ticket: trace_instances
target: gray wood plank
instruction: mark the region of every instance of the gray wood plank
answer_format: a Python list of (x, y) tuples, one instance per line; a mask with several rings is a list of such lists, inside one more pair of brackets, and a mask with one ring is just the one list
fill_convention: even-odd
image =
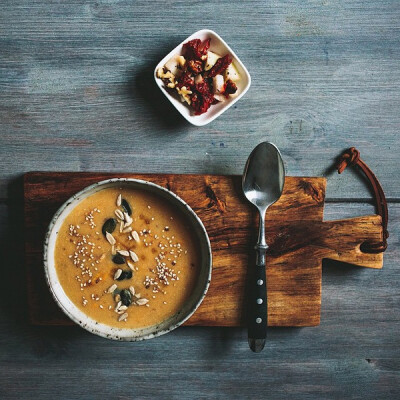
[[(229, 1), (209, 2), (113, 1), (3, 0), (0, 15), (0, 256), (0, 399), (41, 398), (89, 399), (106, 397), (152, 399), (156, 397), (175, 399), (207, 398), (336, 399), (392, 399), (400, 397), (400, 309), (398, 264), (400, 259), (400, 177), (399, 158), (400, 98), (400, 4), (397, 0), (279, 1)], [(351, 171), (339, 177), (328, 168), (336, 155), (354, 144), (380, 179), (390, 200), (390, 237), (383, 270), (369, 270), (327, 262), (323, 269), (322, 323), (320, 327), (299, 329), (270, 329), (267, 350), (257, 356), (248, 350), (245, 329), (181, 328), (164, 337), (144, 343), (115, 343), (96, 337), (76, 327), (58, 329), (31, 327), (26, 321), (26, 310), (22, 240), (21, 195), (10, 182), (28, 170), (45, 170), (221, 173), (240, 174), (249, 151), (261, 140), (274, 141), (282, 151), (289, 175), (328, 175), (327, 219), (371, 213), (372, 205), (350, 201), (370, 198), (363, 181)], [(223, 36), (250, 70), (253, 80), (251, 90), (235, 107), (205, 128), (190, 127), (179, 117), (152, 82), (152, 70), (160, 58), (193, 31), (206, 27), (213, 29)]]
[[(21, 281), (24, 275), (23, 257), (20, 248), (22, 233), (19, 206), (1, 204), (0, 209), (0, 240), (3, 259), (0, 270), (0, 398), (8, 399), (39, 398), (44, 399), (57, 397), (61, 399), (126, 398), (153, 399), (157, 397), (175, 399), (210, 398), (255, 399), (284, 399), (291, 395), (298, 399), (376, 399), (397, 398), (400, 393), (400, 341), (398, 333), (400, 328), (400, 277), (398, 270), (400, 231), (400, 204), (391, 205), (390, 241), (382, 270), (365, 269), (329, 262), (323, 267), (322, 312), (320, 327), (297, 329), (281, 328), (269, 329), (267, 347), (263, 353), (255, 355), (248, 348), (245, 329), (201, 328), (182, 327), (165, 336), (143, 343), (120, 343), (99, 338), (77, 327), (47, 328), (31, 327), (26, 321), (25, 287)], [(325, 219), (335, 219), (367, 214), (373, 211), (371, 205), (359, 203), (338, 204), (333, 202), (326, 207)]]
[[(334, 157), (347, 147), (355, 144), (381, 180), (388, 197), (394, 199), (400, 196), (399, 140), (400, 114), (400, 32), (399, 27), (400, 3), (392, 0), (316, 2), (280, 1), (243, 3), (223, 1), (210, 3), (178, 1), (167, 7), (164, 2), (100, 1), (68, 1), (3, 1), (0, 17), (0, 197), (7, 197), (7, 180), (29, 170), (92, 170), (150, 172), (240, 173), (249, 152), (258, 142), (267, 139), (276, 143), (282, 151), (290, 175), (329, 175), (328, 199), (369, 197), (362, 181), (351, 175), (339, 177), (328, 170)], [(152, 82), (152, 71), (159, 59), (189, 34), (205, 26), (213, 28), (224, 37), (248, 67), (253, 79), (251, 90), (235, 107), (208, 126), (201, 128), (191, 127), (175, 112)]]

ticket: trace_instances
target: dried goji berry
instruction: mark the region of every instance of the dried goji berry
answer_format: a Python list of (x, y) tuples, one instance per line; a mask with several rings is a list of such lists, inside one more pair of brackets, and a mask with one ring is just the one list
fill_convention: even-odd
[(218, 59), (214, 66), (210, 69), (208, 73), (208, 77), (214, 77), (219, 74), (223, 73), (226, 69), (231, 63), (232, 61), (232, 57), (228, 54), (223, 57)]
[(199, 115), (205, 113), (213, 103), (215, 99), (210, 89), (210, 86), (207, 80), (202, 81), (204, 82), (199, 83), (194, 86), (194, 93), (191, 98), (192, 104), (191, 104), (195, 112), (195, 115)]
[(193, 101), (192, 99), (192, 106), (195, 112), (193, 113), (196, 115), (200, 115), (204, 113), (208, 110), (212, 103), (213, 102), (207, 102), (203, 97), (199, 96), (197, 97), (197, 101)]
[(186, 59), (196, 59), (197, 57), (198, 50), (200, 43), (201, 45), (201, 40), (199, 39), (194, 39), (188, 42), (183, 45), (183, 55), (184, 55)]
[(210, 46), (211, 38), (210, 38), (206, 40), (202, 43), (202, 44), (200, 49), (199, 49), (202, 55), (206, 55)]
[(237, 87), (235, 83), (232, 80), (228, 79), (224, 86), (224, 90), (223, 92), (225, 96), (225, 97), (229, 97), (230, 94), (232, 94), (236, 93), (237, 89)]
[(183, 45), (183, 52), (186, 59), (191, 60), (201, 60), (202, 56), (206, 55), (209, 48), (211, 39), (207, 39), (202, 43), (200, 39), (193, 39)]
[(194, 79), (188, 71), (186, 71), (178, 78), (178, 82), (177, 85), (180, 89), (184, 86), (188, 89), (192, 88), (192, 87), (194, 84)]
[(195, 85), (195, 90), (198, 92), (202, 94), (206, 94), (211, 93), (210, 86), (207, 80), (204, 80), (204, 81)]

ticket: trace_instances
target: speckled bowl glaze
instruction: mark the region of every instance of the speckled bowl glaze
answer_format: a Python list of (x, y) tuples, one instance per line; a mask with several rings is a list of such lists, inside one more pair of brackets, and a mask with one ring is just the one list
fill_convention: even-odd
[[(126, 341), (137, 341), (154, 338), (169, 332), (183, 324), (195, 311), (199, 306), (204, 298), (210, 284), (212, 267), (212, 258), (210, 242), (204, 225), (192, 209), (180, 198), (170, 191), (156, 184), (144, 180), (116, 178), (102, 181), (89, 186), (73, 196), (61, 206), (54, 216), (50, 224), (45, 238), (44, 251), (44, 266), (47, 283), (56, 302), (67, 316), (86, 330), (103, 337), (115, 340)], [(65, 293), (58, 279), (55, 267), (54, 256), (57, 235), (65, 219), (77, 204), (89, 196), (101, 190), (117, 186), (128, 186), (134, 189), (144, 190), (157, 195), (179, 209), (188, 223), (192, 228), (199, 247), (199, 252), (201, 259), (201, 266), (199, 272), (198, 280), (194, 289), (188, 300), (180, 311), (176, 314), (157, 325), (139, 329), (116, 328), (98, 322), (89, 317), (72, 302)]]

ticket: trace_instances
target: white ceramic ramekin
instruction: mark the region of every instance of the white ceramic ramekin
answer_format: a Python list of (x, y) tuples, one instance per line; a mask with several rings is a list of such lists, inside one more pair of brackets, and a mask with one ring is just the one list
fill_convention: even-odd
[[(239, 100), (247, 91), (251, 84), (251, 78), (249, 73), (244, 65), (233, 51), (223, 39), (218, 34), (211, 30), (204, 29), (196, 32), (187, 38), (163, 58), (157, 65), (154, 71), (154, 76), (156, 83), (164, 94), (186, 120), (192, 124), (198, 126), (203, 126), (214, 120)], [(199, 39), (203, 41), (211, 37), (211, 43), (210, 50), (222, 56), (229, 53), (233, 59), (233, 63), (239, 72), (241, 79), (236, 83), (238, 88), (238, 94), (224, 101), (211, 106), (207, 112), (202, 115), (196, 116), (186, 103), (182, 103), (178, 98), (170, 94), (166, 89), (162, 80), (157, 77), (157, 70), (165, 65), (174, 54), (181, 54), (183, 44), (193, 39)]]

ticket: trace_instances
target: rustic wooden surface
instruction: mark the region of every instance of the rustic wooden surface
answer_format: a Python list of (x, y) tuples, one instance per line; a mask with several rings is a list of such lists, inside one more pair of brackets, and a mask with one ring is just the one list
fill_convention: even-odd
[[(1, 242), (0, 317), (0, 399), (39, 399), (153, 398), (274, 399), (394, 399), (400, 397), (400, 280), (399, 276), (400, 198), (399, 148), (400, 140), (400, 3), (396, 0), (298, 0), (191, 2), (178, 1), (86, 0), (6, 0), (1, 3), (0, 22), (0, 238)], [(330, 262), (323, 265), (321, 325), (312, 329), (269, 328), (269, 339), (265, 351), (257, 356), (248, 350), (245, 329), (185, 327), (153, 341), (138, 343), (114, 343), (94, 336), (76, 327), (32, 327), (27, 321), (23, 254), (21, 173), (32, 170), (239, 174), (251, 149), (262, 140), (272, 140), (281, 149), (289, 175), (328, 177), (325, 220), (373, 213), (365, 183), (351, 170), (338, 177), (329, 166), (342, 149), (355, 145), (382, 182), (389, 199), (390, 237), (383, 270), (366, 269)], [(249, 69), (253, 84), (246, 96), (208, 127), (197, 128), (186, 125), (152, 84), (152, 68), (163, 55), (193, 31), (206, 27), (213, 29), (224, 37)]]
[[(235, 327), (246, 325), (246, 284), (249, 280), (249, 265), (254, 265), (255, 228), (257, 224), (257, 214), (241, 194), (241, 176), (157, 174), (124, 174), (32, 172), (24, 175), (24, 196), (25, 254), (28, 288), (28, 306), (32, 323), (44, 325), (70, 324), (70, 320), (56, 307), (46, 286), (43, 270), (43, 239), (52, 217), (58, 208), (74, 194), (93, 183), (116, 177), (142, 179), (156, 183), (172, 191), (189, 204), (203, 222), (210, 238), (213, 257), (212, 281), (205, 299), (186, 325)], [(322, 259), (330, 259), (370, 268), (382, 268), (383, 254), (369, 254), (361, 252), (359, 248), (364, 241), (382, 241), (381, 217), (375, 215), (336, 221), (323, 222), (323, 216), (326, 182), (324, 178), (286, 177), (282, 197), (268, 210), (266, 218), (266, 236), (269, 247), (267, 261), (268, 311), (268, 326), (288, 327), (317, 326), (320, 321)]]

